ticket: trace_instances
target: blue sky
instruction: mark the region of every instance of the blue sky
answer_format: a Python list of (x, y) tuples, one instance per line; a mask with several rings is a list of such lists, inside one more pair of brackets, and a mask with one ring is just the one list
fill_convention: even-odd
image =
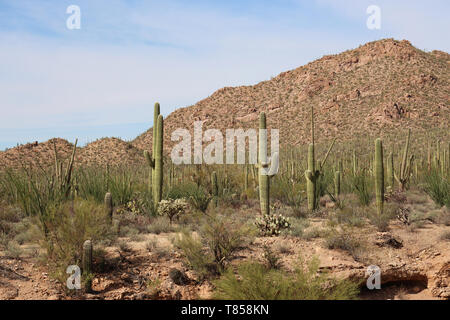
[[(293, 0), (271, 1), (259, 0), (195, 1), (81, 0), (0, 0), (0, 149), (36, 140), (44, 141), (52, 137), (62, 137), (73, 141), (77, 136), (82, 144), (107, 136), (116, 136), (125, 139), (133, 139), (152, 125), (152, 109), (155, 101), (160, 101), (164, 116), (179, 107), (189, 106), (208, 96), (221, 87), (254, 84), (328, 54), (340, 52), (377, 39), (386, 38), (407, 39), (420, 49), (450, 51), (448, 38), (450, 3), (446, 0), (411, 1), (339, 0)], [(366, 26), (368, 5), (378, 5), (381, 10), (381, 30), (369, 30)], [(77, 4), (81, 10), (81, 30), (68, 30), (66, 7)]]

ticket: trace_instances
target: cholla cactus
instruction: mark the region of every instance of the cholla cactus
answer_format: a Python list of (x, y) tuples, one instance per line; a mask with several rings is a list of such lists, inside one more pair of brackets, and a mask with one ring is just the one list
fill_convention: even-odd
[(169, 219), (171, 224), (173, 220), (172, 219), (177, 218), (187, 210), (188, 206), (187, 202), (186, 200), (182, 198), (183, 199), (179, 199), (173, 200), (174, 199), (163, 200), (159, 202), (158, 210), (158, 214), (162, 216), (166, 215)]
[(267, 214), (257, 218), (255, 223), (258, 228), (263, 236), (277, 236), (281, 234), (281, 230), (284, 229), (290, 228), (291, 224), (290, 225), (289, 219), (281, 215), (282, 214), (276, 215)]

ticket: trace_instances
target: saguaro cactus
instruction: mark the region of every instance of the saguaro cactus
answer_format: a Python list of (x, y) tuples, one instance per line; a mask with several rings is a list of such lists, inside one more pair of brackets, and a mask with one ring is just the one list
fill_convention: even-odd
[[(153, 128), (152, 147), (152, 160), (155, 161), (156, 148), (157, 142), (157, 128), (158, 118), (160, 114), (160, 105), (157, 101), (154, 106), (154, 111)], [(153, 166), (152, 170), (152, 174), (151, 178), (154, 179), (155, 172), (155, 168)]]
[(394, 176), (400, 186), (400, 191), (404, 191), (409, 180), (411, 173), (412, 162), (413, 162), (414, 157), (412, 154), (408, 162), (408, 155), (410, 140), (411, 131), (409, 128), (408, 133), (407, 140), (405, 146), (403, 154), (402, 162), (400, 167), (400, 171), (398, 175), (394, 172)]
[(214, 199), (214, 203), (216, 207), (218, 203), (218, 198), (219, 192), (217, 175), (216, 171), (213, 171), (211, 175), (211, 178), (212, 192)]
[(249, 169), (247, 165), (245, 165), (244, 170), (244, 192), (246, 192), (248, 188), (249, 184)]
[(387, 171), (388, 185), (390, 189), (390, 191), (393, 191), (394, 189), (395, 180), (394, 175), (394, 157), (392, 152), (391, 151), (388, 157), (387, 167)]
[(308, 168), (305, 172), (305, 176), (307, 180), (307, 195), (308, 209), (312, 211), (317, 208), (317, 204), (316, 183), (320, 176), (320, 173), (328, 157), (335, 142), (335, 138), (333, 141), (328, 150), (326, 155), (322, 162), (317, 161), (318, 170), (316, 170), (315, 150), (314, 133), (314, 111), (312, 106), (311, 109), (311, 138), (312, 142), (309, 146), (308, 151)]
[(384, 176), (383, 153), (383, 149), (382, 142), (380, 138), (375, 140), (375, 157), (374, 162), (375, 180), (375, 184), (376, 202), (378, 216), (383, 214), (384, 194)]
[(163, 124), (163, 116), (159, 114), (159, 105), (157, 102), (155, 105), (155, 117), (157, 113), (158, 115), (154, 123), (153, 133), (153, 153), (151, 156), (148, 151), (144, 151), (144, 156), (150, 168), (149, 177), (149, 190), (153, 197), (153, 201), (155, 206), (157, 207), (162, 198), (163, 176), (163, 135), (164, 131)]
[(340, 195), (341, 187), (341, 173), (340, 171), (336, 171), (335, 173), (334, 180), (335, 193), (335, 197), (338, 197)]
[(266, 116), (264, 112), (261, 112), (259, 119), (259, 130), (260, 128), (259, 137), (259, 151), (258, 156), (259, 180), (259, 188), (260, 204), (261, 212), (264, 216), (270, 213), (269, 199), (270, 195), (270, 183), (269, 176), (262, 173), (264, 169), (263, 166), (268, 164), (264, 162), (266, 162), (267, 154), (267, 135), (261, 130), (267, 130), (266, 120)]
[(152, 194), (152, 183), (153, 179), (152, 179), (154, 168), (154, 159), (153, 161), (152, 156), (146, 149), (144, 152), (144, 156), (149, 166), (148, 185), (148, 190), (149, 194)]
[(105, 194), (104, 203), (105, 201), (105, 205), (107, 212), (108, 216), (112, 221), (113, 211), (113, 204), (111, 192), (110, 194), (109, 192)]
[(156, 141), (156, 145), (154, 159), (154, 171), (153, 192), (153, 196), (155, 206), (162, 200), (163, 176), (163, 131), (164, 133), (163, 124), (163, 116), (159, 115), (157, 120)]
[(92, 289), (92, 283), (90, 275), (92, 273), (93, 269), (92, 270), (93, 262), (93, 254), (92, 256), (93, 248), (92, 241), (90, 240), (86, 240), (83, 244), (82, 260), (83, 274), (86, 276), (85, 289), (89, 293)]

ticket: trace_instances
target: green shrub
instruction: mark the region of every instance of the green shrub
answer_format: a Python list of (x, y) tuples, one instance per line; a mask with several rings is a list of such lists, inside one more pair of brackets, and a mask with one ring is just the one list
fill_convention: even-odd
[(364, 226), (365, 222), (364, 217), (356, 210), (353, 208), (349, 207), (347, 208), (343, 208), (337, 211), (335, 217), (338, 223), (343, 224), (345, 224), (356, 227), (360, 227)]
[(339, 249), (348, 252), (356, 260), (358, 260), (361, 253), (363, 249), (361, 243), (354, 237), (350, 233), (346, 232), (337, 232), (331, 231), (327, 237), (325, 244), (328, 249)]
[(212, 198), (211, 196), (204, 188), (193, 183), (187, 183), (183, 184), (177, 185), (170, 189), (166, 198), (174, 200), (183, 198), (188, 200), (194, 208), (202, 212), (205, 212)]
[(204, 247), (200, 239), (195, 239), (190, 233), (184, 232), (178, 236), (174, 243), (175, 246), (181, 250), (186, 260), (187, 265), (193, 270), (201, 282), (203, 280), (219, 274), (219, 271), (217, 267), (212, 256)]
[(289, 218), (284, 217), (280, 214), (276, 215), (269, 214), (264, 216), (256, 218), (255, 224), (263, 236), (276, 236), (280, 235), (283, 229), (289, 229), (290, 225)]
[(254, 262), (247, 262), (240, 265), (237, 271), (237, 277), (230, 268), (220, 279), (213, 282), (216, 288), (214, 295), (215, 299), (235, 300), (337, 300), (356, 299), (359, 292), (357, 284), (346, 280), (339, 280), (329, 277), (325, 274), (318, 273), (319, 267), (318, 259), (314, 259), (306, 265), (302, 262), (298, 265), (293, 273), (286, 273), (281, 270), (269, 269), (265, 265)]
[(267, 267), (270, 269), (278, 269), (281, 267), (280, 258), (280, 257), (273, 252), (268, 245), (264, 245), (263, 250), (263, 258)]
[(178, 218), (180, 215), (184, 214), (187, 209), (188, 205), (185, 199), (181, 198), (173, 200), (171, 199), (161, 201), (158, 206), (158, 214), (161, 216), (166, 216), (169, 218), (170, 224), (171, 224), (174, 218)]
[(133, 180), (130, 172), (124, 169), (122, 170), (110, 175), (108, 181), (109, 186), (109, 190), (112, 194), (114, 205), (118, 206), (122, 205), (126, 205), (133, 200), (133, 195), (132, 180)]
[(245, 241), (249, 234), (247, 228), (244, 226), (240, 226), (236, 223), (230, 221), (223, 217), (218, 216), (206, 219), (200, 231), (202, 238), (212, 254), (215, 262), (218, 266), (220, 271), (222, 271), (229, 260), (236, 250), (240, 248), (244, 245)]
[(181, 234), (174, 242), (175, 246), (181, 249), (189, 265), (196, 273), (200, 279), (203, 279), (220, 274), (225, 268), (227, 264), (237, 250), (245, 245), (251, 235), (251, 233), (247, 227), (239, 225), (237, 223), (228, 221), (225, 217), (215, 216), (205, 218), (199, 232), (200, 239), (195, 239), (186, 231)]
[(85, 240), (90, 239), (95, 243), (106, 238), (113, 238), (113, 234), (110, 230), (110, 221), (102, 205), (99, 205), (91, 201), (78, 200), (74, 201), (70, 201), (54, 207), (49, 210), (49, 216), (47, 221), (48, 235), (44, 240), (44, 244), (47, 251), (48, 262), (53, 270), (56, 278), (64, 283), (67, 277), (65, 273), (66, 269), (69, 265), (80, 265), (82, 252), (82, 247)]
[(295, 237), (299, 237), (301, 238), (304, 234), (306, 228), (308, 228), (309, 224), (308, 220), (304, 219), (293, 219), (291, 222), (291, 226), (289, 230), (290, 234)]
[(174, 231), (173, 227), (165, 217), (156, 217), (158, 218), (153, 218), (147, 226), (147, 231), (150, 233), (156, 234), (165, 233), (169, 233)]
[(434, 202), (440, 206), (446, 206), (450, 209), (450, 180), (441, 176), (438, 170), (434, 169), (429, 173), (425, 177), (425, 182), (424, 191), (432, 198)]
[(74, 181), (76, 181), (75, 185), (78, 195), (79, 196), (84, 199), (93, 199), (99, 203), (103, 203), (106, 192), (108, 192), (108, 181), (109, 177), (107, 173), (101, 168), (78, 168), (75, 173), (75, 177)]
[(357, 195), (359, 202), (362, 206), (368, 206), (371, 200), (372, 196), (371, 192), (369, 191), (371, 190), (369, 185), (368, 178), (365, 172), (366, 171), (361, 171), (351, 178), (351, 182), (353, 191)]

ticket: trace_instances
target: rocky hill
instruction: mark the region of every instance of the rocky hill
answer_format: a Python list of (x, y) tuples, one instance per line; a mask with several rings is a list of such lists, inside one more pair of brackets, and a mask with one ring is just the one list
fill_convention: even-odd
[[(315, 107), (317, 141), (325, 141), (335, 137), (342, 141), (369, 136), (384, 136), (410, 128), (419, 134), (433, 134), (448, 137), (450, 124), (450, 54), (440, 51), (424, 52), (414, 47), (407, 41), (386, 39), (368, 43), (357, 48), (335, 55), (326, 56), (293, 70), (284, 72), (271, 79), (251, 86), (227, 87), (220, 89), (207, 98), (190, 107), (177, 109), (165, 119), (165, 147), (167, 151), (173, 144), (170, 139), (172, 132), (178, 128), (186, 128), (193, 132), (193, 121), (204, 120), (203, 130), (210, 128), (221, 129), (224, 135), (227, 128), (257, 128), (259, 112), (266, 111), (269, 127), (280, 129), (280, 144), (298, 145), (309, 143), (309, 116), (311, 106)], [(142, 161), (142, 149), (152, 150), (152, 128), (129, 143), (116, 138), (100, 139), (77, 151), (77, 161), (84, 164), (103, 164), (138, 163)], [(19, 166), (23, 159), (28, 159), (33, 163), (53, 162), (53, 139), (47, 142), (23, 145), (0, 153), (0, 167)], [(61, 156), (70, 155), (71, 146), (66, 140), (56, 139)]]
[[(436, 51), (428, 53), (413, 47), (409, 42), (386, 39), (365, 44), (356, 49), (347, 51), (337, 55), (329, 55), (296, 69), (282, 73), (272, 79), (251, 86), (229, 87), (220, 89), (207, 98), (192, 106), (176, 110), (165, 119), (165, 143), (167, 148), (171, 146), (170, 133), (177, 128), (186, 128), (192, 131), (194, 120), (204, 120), (204, 129), (211, 128), (223, 129), (228, 128), (257, 128), (258, 112), (265, 111), (268, 116), (268, 126), (280, 129), (280, 143), (294, 145), (309, 143), (309, 120), (310, 106), (314, 106), (316, 115), (317, 141), (324, 141), (336, 137), (342, 141), (360, 136), (375, 135), (383, 136), (399, 129), (412, 128), (415, 132), (448, 131), (450, 120), (450, 55), (444, 52)], [(140, 149), (152, 147), (152, 129), (133, 140), (133, 144)]]

